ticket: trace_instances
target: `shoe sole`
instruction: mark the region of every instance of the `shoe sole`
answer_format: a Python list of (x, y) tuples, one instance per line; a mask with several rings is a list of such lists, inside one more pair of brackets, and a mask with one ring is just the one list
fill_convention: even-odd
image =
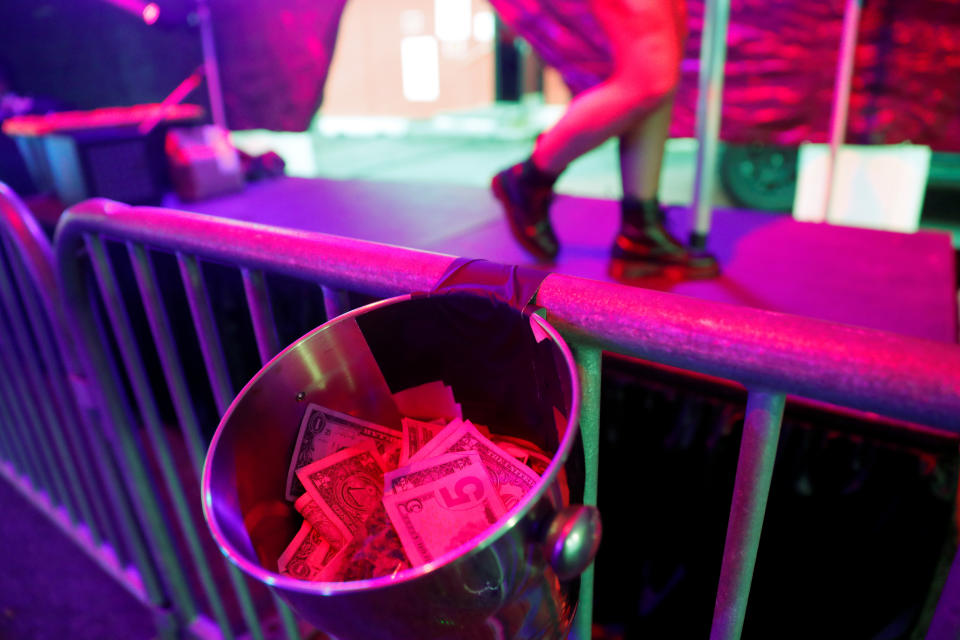
[(510, 212), (511, 204), (508, 194), (502, 184), (502, 180), (500, 175), (496, 175), (491, 182), (491, 189), (494, 195), (501, 203), (506, 214), (506, 218), (512, 235), (517, 242), (529, 253), (535, 257), (539, 262), (553, 262), (557, 254), (549, 254), (543, 251), (541, 247), (531, 241), (517, 224)]
[[(623, 284), (631, 284), (656, 279), (666, 279), (672, 281), (710, 279), (720, 275), (720, 270), (718, 266), (707, 268), (692, 268), (686, 265), (664, 265), (660, 263), (647, 263), (612, 259), (608, 269), (608, 275), (613, 279)], [(629, 270), (630, 275), (626, 275)]]

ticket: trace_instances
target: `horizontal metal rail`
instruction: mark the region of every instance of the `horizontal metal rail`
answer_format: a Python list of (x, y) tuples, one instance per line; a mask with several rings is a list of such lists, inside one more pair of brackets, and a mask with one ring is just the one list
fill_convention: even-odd
[[(712, 638), (738, 638), (742, 628), (757, 554), (786, 394), (859, 409), (960, 434), (960, 347), (905, 337), (886, 332), (682, 297), (670, 294), (551, 273), (543, 282), (535, 301), (548, 310), (548, 319), (570, 340), (579, 356), (584, 389), (589, 391), (582, 420), (587, 468), (586, 501), (594, 501), (597, 490), (600, 372), (599, 353), (603, 349), (743, 384), (750, 392), (714, 614)], [(239, 270), (261, 362), (272, 356), (279, 347), (265, 274), (285, 275), (321, 285), (327, 310), (337, 312), (346, 302), (343, 290), (382, 296), (430, 290), (455, 257), (358, 240), (154, 208), (136, 208), (104, 200), (91, 200), (69, 209), (57, 230), (57, 259), (68, 303), (83, 306), (81, 288), (72, 269), (74, 258), (94, 237), (122, 241), (134, 252), (139, 245), (176, 256), (216, 403), (221, 408), (235, 390), (227, 378), (220, 336), (216, 333), (198, 260), (219, 263)], [(589, 638), (592, 596), (592, 570), (581, 581), (582, 606), (573, 632), (576, 638)], [(290, 613), (280, 606), (281, 619), (290, 637), (296, 633)]]
[[(742, 383), (749, 388), (764, 388), (915, 422), (960, 434), (960, 347), (880, 331), (584, 279), (555, 273), (543, 280), (536, 301), (547, 309), (550, 322), (568, 336), (617, 352)], [(102, 234), (256, 270), (279, 273), (321, 283), (330, 287), (384, 296), (430, 289), (455, 257), (364, 241), (154, 208), (135, 208), (104, 200), (91, 200), (69, 209), (58, 228), (56, 242), (58, 254), (80, 250), (83, 234)]]
[[(786, 393), (919, 423), (955, 433), (960, 432), (960, 347), (876, 331), (552, 274), (544, 282), (536, 299), (575, 347), (587, 396), (581, 421), (587, 460), (586, 501), (595, 501), (598, 455), (600, 348), (742, 383), (750, 390), (711, 637), (738, 638), (742, 629), (774, 462)], [(102, 240), (125, 241), (164, 367), (196, 470), (201, 442), (170, 336), (147, 249), (165, 251), (176, 258), (219, 411), (236, 390), (226, 374), (221, 338), (214, 330), (199, 261), (220, 262), (239, 272), (260, 360), (267, 361), (281, 346), (271, 308), (268, 275), (288, 275), (321, 285), (327, 312), (338, 313), (348, 301), (342, 289), (381, 296), (430, 289), (454, 257), (320, 234), (293, 231), (173, 211), (133, 207), (92, 200), (69, 211), (59, 229), (57, 243), (61, 282), (68, 297), (86, 291), (69, 269), (80, 252), (92, 257), (100, 288), (109, 293), (103, 300), (128, 371), (148, 431), (158, 431), (158, 420), (136, 354), (147, 345), (136, 345), (118, 311), (126, 305), (117, 293)], [(68, 519), (112, 540), (118, 539), (99, 512), (105, 509), (77, 490), (77, 478), (89, 485), (90, 469), (63, 464), (84, 426), (62, 418), (69, 400), (60, 393), (54, 406), (23, 414), (13, 399), (19, 387), (4, 389), (0, 417), (6, 422), (65, 422), (50, 431), (65, 440), (51, 443), (24, 431), (0, 432), (0, 453), (27, 475), (38, 470)], [(52, 290), (48, 253), (39, 277), (28, 252), (44, 245), (19, 230), (4, 238), (6, 279), (0, 288), (5, 305), (3, 320), (17, 340), (2, 342), (8, 358), (26, 359), (30, 347), (38, 350), (45, 368), (29, 363), (25, 370), (34, 385), (52, 369), (56, 354), (47, 335), (26, 330), (44, 324), (44, 314), (65, 322), (49, 297), (31, 291), (38, 282)], [(592, 573), (586, 573), (582, 582), (583, 602), (574, 635), (589, 636)], [(254, 638), (264, 631), (237, 574), (230, 576)], [(958, 579), (952, 574), (931, 631), (956, 627), (948, 601)], [(152, 563), (176, 562), (163, 541), (151, 536)], [(276, 607), (286, 636), (298, 637), (297, 624), (282, 602)], [(190, 611), (193, 596), (171, 584), (179, 618)], [(131, 430), (132, 421), (120, 411), (113, 419), (113, 429)], [(96, 386), (109, 388), (112, 373), (101, 367)], [(221, 610), (219, 616), (221, 638), (233, 634)], [(189, 515), (179, 506), (181, 525), (193, 529)], [(159, 431), (153, 435), (155, 452), (164, 453)], [(143, 563), (142, 552), (128, 542), (125, 548)], [(109, 404), (114, 414), (123, 403), (114, 393)], [(121, 447), (121, 460), (134, 454), (130, 444)], [(148, 587), (156, 603), (163, 605), (155, 585)], [(123, 470), (126, 477), (143, 473), (133, 467)], [(70, 355), (68, 371), (76, 371), (76, 356)], [(157, 523), (155, 510), (139, 515)], [(11, 227), (10, 207), (6, 205), (5, 226)], [(110, 504), (124, 497), (107, 493)], [(166, 471), (163, 480), (169, 484), (174, 471)], [(191, 627), (204, 620), (186, 618)], [(27, 253), (23, 261), (12, 254)]]

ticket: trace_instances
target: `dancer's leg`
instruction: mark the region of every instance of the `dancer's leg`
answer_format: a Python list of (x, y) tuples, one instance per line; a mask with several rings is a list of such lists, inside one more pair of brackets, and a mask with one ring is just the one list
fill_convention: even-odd
[(673, 103), (673, 95), (662, 100), (660, 104), (636, 125), (620, 136), (619, 143), (619, 155), (622, 187), (624, 197), (631, 197), (638, 200), (644, 200), (656, 198), (658, 190), (665, 146), (668, 135)]
[(593, 0), (592, 6), (599, 21), (610, 41), (614, 64), (614, 73), (609, 79), (574, 98), (559, 121), (539, 138), (532, 157), (534, 165), (548, 173), (559, 174), (570, 162), (613, 136), (621, 135), (658, 107), (673, 92), (678, 80), (682, 38), (677, 26), (676, 5), (668, 0)]
[(639, 125), (620, 138), (621, 175), (624, 193), (621, 203), (621, 225), (612, 247), (609, 273), (614, 278), (625, 283), (635, 283), (646, 278), (665, 275), (676, 278), (704, 278), (716, 276), (720, 271), (716, 259), (706, 252), (691, 251), (665, 227), (666, 215), (657, 197), (663, 154), (668, 131), (672, 99), (668, 99)]
[[(658, 193), (663, 156), (668, 137), (674, 99), (674, 93), (667, 96), (645, 116), (622, 134), (619, 141), (619, 155), (623, 196), (639, 200), (655, 199)], [(687, 35), (687, 13), (685, 0), (672, 0), (670, 4), (672, 11), (673, 26), (678, 48), (677, 64), (679, 65)]]
[(575, 159), (598, 146), (611, 137), (619, 135), (628, 129), (645, 114), (662, 101), (668, 91), (646, 84), (648, 90), (639, 96), (634, 89), (639, 84), (635, 81), (613, 78), (576, 97), (560, 120), (540, 137), (532, 155), (533, 161), (537, 167), (549, 173), (559, 174)]
[[(663, 156), (668, 135), (673, 102), (673, 94), (662, 100), (649, 114), (620, 136), (620, 153), (621, 175), (624, 196), (621, 202), (621, 226), (613, 244), (609, 274), (621, 282), (638, 283), (650, 277), (667, 275), (671, 277), (690, 278), (715, 277), (719, 272), (717, 261), (711, 254), (688, 250), (665, 226), (665, 215), (657, 199)], [(682, 46), (686, 33), (686, 12), (683, 0), (674, 0), (675, 25), (678, 41)]]
[(626, 184), (653, 184), (654, 195), (659, 171), (659, 158), (652, 164), (641, 157), (647, 144), (642, 142), (645, 126), (642, 120), (652, 113), (659, 114), (652, 125), (656, 137), (662, 138), (658, 128), (669, 122), (669, 107), (662, 104), (670, 99), (678, 81), (685, 27), (678, 19), (678, 7), (682, 14), (683, 0), (591, 0), (591, 7), (610, 41), (615, 71), (608, 80), (576, 97), (570, 104), (559, 122), (541, 136), (530, 159), (498, 173), (492, 180), (492, 192), (502, 202), (511, 231), (520, 244), (540, 260), (552, 260), (557, 254), (559, 246), (549, 218), (553, 182), (571, 161), (610, 138), (637, 129), (638, 133), (628, 138), (627, 145), (637, 148), (637, 154), (629, 152), (627, 176), (637, 171), (645, 177), (637, 183), (632, 177)]

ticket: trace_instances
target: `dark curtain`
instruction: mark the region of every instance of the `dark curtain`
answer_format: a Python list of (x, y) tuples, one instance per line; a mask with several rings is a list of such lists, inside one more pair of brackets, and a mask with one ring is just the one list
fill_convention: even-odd
[(301, 131), (306, 130), (322, 101), (324, 83), (334, 51), (339, 21), (346, 0), (212, 0), (214, 21), (228, 121), (231, 129), (263, 128), (276, 130)]
[[(763, 0), (735, 0), (731, 3), (721, 138), (729, 142), (795, 145), (805, 141), (824, 142), (828, 139), (830, 115), (845, 1), (776, 3)], [(954, 0), (866, 0), (861, 17), (849, 118), (848, 141), (863, 144), (911, 142), (946, 151), (960, 151), (960, 47), (960, 4)], [(578, 93), (604, 80), (612, 69), (603, 31), (590, 12), (590, 0), (490, 0), (504, 22), (530, 42), (533, 49), (548, 64), (557, 68), (573, 93)], [(703, 23), (704, 0), (688, 0), (690, 30), (671, 130), (673, 136), (693, 136), (698, 88), (699, 48)]]
[[(70, 107), (80, 109), (158, 102), (202, 63), (199, 28), (190, 24), (194, 0), (159, 0), (161, 20), (153, 26), (103, 0), (11, 0), (0, 3), (0, 66), (17, 94), (50, 98)], [(345, 0), (210, 0), (229, 126), (234, 129), (260, 128), (296, 131), (305, 130), (319, 107), (335, 43), (338, 24)], [(190, 95), (187, 101), (208, 106), (204, 88)]]

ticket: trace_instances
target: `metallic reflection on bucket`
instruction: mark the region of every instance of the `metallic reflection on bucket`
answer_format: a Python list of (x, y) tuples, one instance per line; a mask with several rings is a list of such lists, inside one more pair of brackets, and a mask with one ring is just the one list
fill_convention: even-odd
[[(560, 638), (567, 634), (576, 608), (580, 572), (590, 563), (599, 543), (600, 525), (595, 509), (564, 508), (583, 501), (584, 457), (578, 428), (579, 388), (575, 363), (562, 338), (540, 316), (524, 316), (507, 304), (469, 294), (396, 297), (363, 307), (324, 324), (281, 352), (244, 387), (224, 416), (208, 451), (203, 478), (204, 512), (213, 535), (223, 552), (246, 573), (276, 590), (303, 619), (343, 640), (455, 638), (459, 639)], [(380, 424), (397, 426), (396, 407), (384, 406), (370, 390), (369, 351), (393, 392), (437, 379), (451, 385), (466, 417), (489, 426), (493, 432), (528, 440), (554, 456), (538, 484), (488, 531), (429, 563), (378, 579), (328, 583), (303, 582), (277, 573), (275, 562), (300, 525), (299, 517), (285, 498), (285, 478), (305, 405), (312, 402)], [(565, 541), (561, 531), (577, 532)]]

